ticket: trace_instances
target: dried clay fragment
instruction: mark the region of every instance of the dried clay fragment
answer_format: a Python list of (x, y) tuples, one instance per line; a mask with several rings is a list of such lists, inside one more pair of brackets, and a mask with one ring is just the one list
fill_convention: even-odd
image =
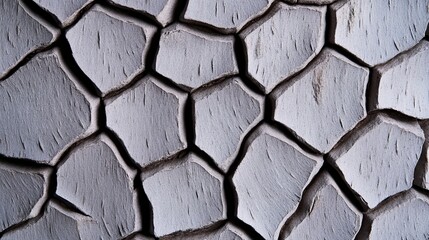
[(69, 0), (65, 1), (49, 0), (31, 0), (33, 1), (41, 7), (46, 10), (55, 15), (58, 20), (62, 25), (66, 25), (73, 21), (79, 11), (80, 11), (86, 6), (90, 3), (94, 1), (92, 0)]
[(18, 0), (5, 0), (0, 2), (0, 27), (0, 46), (1, 44), (0, 53), (0, 77), (4, 75), (10, 68), (14, 66), (30, 52), (36, 49), (46, 45), (52, 40), (53, 34), (41, 24), (31, 17), (21, 5)]
[(219, 84), (196, 92), (193, 96), (195, 117), (195, 141), (196, 145), (212, 157), (217, 165), (223, 170), (226, 171), (238, 153), (239, 147), (244, 137), (262, 118), (263, 98), (255, 94), (243, 84), (239, 78), (230, 78)]
[(211, 35), (204, 33), (197, 32), (185, 26), (176, 24), (164, 29), (161, 34), (159, 49), (156, 59), (155, 68), (157, 72), (181, 85), (193, 88), (197, 88), (212, 81), (226, 76), (233, 75), (238, 73), (238, 69), (233, 46), (233, 37), (229, 36), (224, 37)]
[(423, 131), (416, 122), (399, 122), (383, 114), (379, 114), (372, 119), (370, 119), (360, 128), (353, 132), (347, 140), (329, 153), (329, 158), (336, 166), (338, 170), (343, 176), (345, 180), (354, 191), (369, 208), (374, 208), (383, 200), (393, 195), (412, 187), (414, 176), (414, 171), (422, 150), (424, 139)]
[(107, 100), (106, 109), (107, 126), (115, 132), (123, 142), (131, 157), (139, 164), (143, 166), (168, 157), (186, 148), (186, 144), (183, 119), (184, 106), (186, 99), (186, 95), (171, 88), (150, 76), (144, 78), (134, 87), (113, 100)]
[(164, 169), (148, 177), (142, 176), (144, 190), (148, 197), (153, 209), (153, 214), (154, 234), (158, 237), (163, 236), (182, 231), (196, 230), (204, 227), (226, 218), (225, 204), (222, 187), (223, 185), (223, 177), (218, 173), (212, 170), (197, 156), (192, 153), (180, 159), (175, 159), (183, 162), (178, 165), (165, 167)]
[(229, 240), (250, 240), (250, 238), (244, 233), (232, 224), (228, 223), (220, 228), (213, 230), (201, 230), (189, 233), (187, 233), (170, 237), (162, 238), (164, 240), (202, 240), (200, 239), (209, 240), (224, 240), (222, 239)]
[(321, 49), (324, 43), (325, 23), (325, 19), (326, 7), (291, 6), (280, 3), (273, 8), (271, 13), (258, 22), (246, 29), (240, 34), (243, 39), (247, 54), (248, 66), (248, 74), (268, 93), (281, 81), (302, 69), (312, 60)]
[(372, 109), (394, 109), (415, 118), (424, 119), (429, 119), (429, 41), (422, 41), (410, 51), (395, 58), (386, 64), (375, 68), (375, 76), (373, 84), (372, 105)]
[(0, 166), (0, 232), (13, 225), (21, 222), (36, 215), (40, 209), (47, 191), (46, 179), (48, 174), (44, 172), (31, 172), (27, 169), (16, 169)]
[(334, 26), (333, 27), (334, 32), (331, 36), (331, 41), (336, 44), (346, 49), (356, 56), (368, 65), (373, 66), (387, 61), (396, 55), (416, 45), (425, 35), (429, 20), (429, 12), (428, 10), (429, 0), (389, 1), (370, 0), (366, 1), (356, 0), (340, 1), (332, 5)]
[(165, 26), (173, 21), (175, 11), (177, 4), (180, 0), (111, 0), (115, 3), (134, 10), (143, 12), (147, 14), (159, 22), (163, 26)]
[(97, 139), (79, 146), (68, 156), (63, 165), (61, 165), (57, 173), (57, 185), (56, 194), (71, 203), (84, 213), (90, 217), (95, 223), (85, 229), (93, 236), (104, 239), (116, 239), (124, 237), (130, 234), (137, 228), (138, 216), (136, 216), (136, 194), (133, 187), (133, 183), (136, 172), (128, 168), (125, 164), (114, 144), (105, 135), (101, 135)]
[(8, 114), (0, 114), (0, 154), (16, 158), (25, 158), (41, 162), (51, 162), (55, 155), (70, 143), (85, 133), (95, 129), (90, 128), (91, 122), (91, 111), (95, 108), (96, 100), (89, 102), (63, 67), (57, 51), (37, 55), (25, 65), (21, 67), (11, 76), (0, 83), (0, 112)]
[(429, 199), (425, 196), (413, 190), (411, 190), (387, 203), (380, 208), (368, 214), (370, 223), (363, 227), (357, 239), (362, 240), (366, 239), (373, 240), (409, 239), (422, 240), (429, 239), (429, 222), (427, 217), (429, 214)]
[(328, 5), (337, 1), (339, 0), (284, 0), (285, 2), (299, 4), (306, 4), (323, 5)]
[(243, 27), (246, 23), (260, 15), (266, 11), (273, 1), (274, 0), (254, 0), (243, 3), (235, 0), (216, 0), (212, 1), (196, 0), (189, 0), (184, 16), (185, 19), (188, 20), (210, 25), (222, 31), (229, 32), (234, 32)]
[(320, 176), (316, 177), (313, 184), (309, 186), (305, 193), (299, 209), (295, 215), (291, 217), (291, 221), (286, 223), (285, 235), (283, 239), (291, 240), (314, 239), (347, 240), (354, 239), (361, 226), (363, 216), (347, 199), (341, 191), (333, 179), (327, 173), (323, 172)]
[(323, 51), (318, 58), (304, 71), (289, 82), (279, 88), (272, 95), (275, 104), (274, 119), (282, 123), (293, 131), (298, 137), (303, 139), (307, 144), (323, 153), (327, 152), (339, 141), (342, 136), (350, 130), (361, 120), (366, 116), (365, 100), (366, 98), (365, 94), (369, 72), (368, 70), (355, 64), (346, 58), (332, 50), (328, 49)]
[(422, 127), (425, 133), (426, 140), (424, 145), (422, 154), (418, 164), (417, 164), (416, 168), (414, 184), (415, 184), (425, 189), (429, 190), (429, 120), (422, 124)]
[(113, 90), (121, 88), (132, 80), (134, 76), (145, 69), (143, 58), (144, 59), (148, 49), (148, 45), (153, 35), (155, 28), (147, 24), (128, 17), (117, 14), (97, 6), (93, 8), (83, 16), (83, 18), (66, 33), (66, 37), (70, 45), (73, 56), (76, 62), (82, 70), (95, 84), (100, 89), (102, 96)]
[(320, 168), (322, 164), (322, 158), (310, 154), (301, 149), (298, 145), (288, 139), (278, 131), (265, 125), (263, 125), (251, 135), (249, 141), (246, 145), (245, 155), (235, 172), (232, 179), (235, 186), (238, 198), (238, 207), (237, 214), (238, 218), (251, 226), (266, 239), (278, 239), (280, 230), (284, 223), (295, 210), (299, 203), (304, 189)]

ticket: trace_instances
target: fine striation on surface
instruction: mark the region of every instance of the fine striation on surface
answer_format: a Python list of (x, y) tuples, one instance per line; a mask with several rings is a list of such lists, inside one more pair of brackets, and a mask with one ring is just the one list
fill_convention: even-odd
[(53, 37), (52, 33), (42, 25), (30, 16), (22, 6), (18, 0), (6, 0), (0, 2), (0, 46), (1, 44), (0, 53), (0, 77), (2, 77), (10, 68), (14, 66), (29, 53), (34, 50), (48, 44)]
[(425, 145), (424, 143), (422, 154), (418, 164), (417, 163), (415, 174), (414, 184), (423, 188), (429, 190), (429, 120), (424, 122), (421, 125), (424, 131), (425, 135)]
[(368, 65), (373, 66), (387, 61), (401, 52), (411, 48), (423, 38), (429, 21), (429, 12), (428, 10), (429, 0), (389, 1), (370, 0), (366, 1), (356, 0), (340, 1), (332, 5), (333, 14), (332, 19), (334, 31), (330, 37), (332, 42), (346, 49), (356, 56)]
[(66, 33), (66, 37), (70, 45), (73, 56), (76, 62), (82, 70), (95, 84), (100, 89), (102, 96), (113, 90), (119, 89), (131, 81), (133, 77), (144, 69), (144, 59), (146, 55), (148, 44), (150, 41), (154, 31), (153, 27), (142, 22), (132, 22), (124, 16), (120, 16), (112, 12), (96, 6), (84, 15), (83, 18)]
[(363, 216), (347, 199), (333, 179), (325, 171), (315, 179), (313, 184), (309, 186), (305, 193), (297, 214), (290, 219), (292, 220), (286, 224), (285, 235), (283, 239), (292, 240), (315, 239), (344, 240), (350, 240), (354, 239), (361, 226)]
[(57, 153), (68, 144), (86, 131), (91, 124), (91, 105), (63, 69), (57, 51), (37, 55), (17, 70), (14, 74), (4, 81), (0, 82), (0, 112), (5, 114), (0, 114), (0, 154), (16, 158), (25, 158), (41, 162), (50, 162)]
[(244, 3), (239, 1), (231, 0), (217, 0), (213, 1), (195, 0), (189, 0), (186, 10), (184, 14), (184, 19), (209, 25), (225, 32), (235, 32), (241, 29), (246, 23), (260, 15), (266, 11), (273, 1), (274, 0), (257, 0), (249, 1)]
[(163, 240), (202, 240), (200, 239), (209, 240), (250, 240), (250, 238), (235, 226), (229, 223), (228, 223), (223, 226), (214, 230), (202, 230), (194, 232), (171, 237), (163, 238)]
[(298, 137), (303, 139), (308, 144), (322, 153), (328, 152), (338, 141), (344, 134), (350, 130), (361, 120), (366, 116), (365, 99), (365, 94), (369, 72), (368, 70), (355, 64), (341, 55), (332, 50), (328, 49), (323, 51), (317, 59), (300, 74), (273, 93), (275, 106), (274, 115), (274, 119), (282, 123), (292, 130)]
[(157, 72), (181, 85), (187, 86), (192, 88), (196, 88), (213, 80), (238, 73), (238, 69), (233, 47), (234, 44), (232, 36), (221, 37), (198, 32), (183, 25), (176, 24), (162, 30), (159, 49), (156, 59), (155, 68)]
[(223, 177), (218, 173), (212, 170), (206, 165), (202, 159), (191, 153), (179, 159), (175, 159), (182, 162), (177, 165), (167, 167), (149, 177), (142, 176), (144, 190), (148, 197), (153, 209), (153, 214), (154, 234), (158, 237), (184, 231), (195, 230), (225, 219), (226, 215), (223, 191), (222, 187), (223, 183)]
[(44, 194), (46, 186), (45, 187), (46, 178), (44, 173), (32, 172), (27, 170), (8, 168), (4, 166), (0, 166), (0, 232), (13, 225), (21, 222), (31, 217), (34, 217), (33, 209), (38, 208), (38, 203)]
[(390, 118), (384, 114), (379, 114), (365, 123), (363, 127), (353, 132), (352, 136), (329, 153), (329, 160), (331, 160), (343, 176), (345, 180), (354, 191), (369, 208), (374, 208), (383, 200), (397, 193), (411, 188), (414, 177), (414, 171), (422, 150), (424, 139), (423, 131), (416, 122), (400, 122)]
[(69, 0), (65, 1), (49, 0), (31, 0), (33, 1), (41, 7), (54, 15), (62, 25), (66, 25), (72, 21), (75, 17), (77, 13), (81, 10), (87, 5), (93, 1), (94, 0)]
[(142, 166), (168, 157), (187, 147), (184, 130), (184, 118), (183, 114), (186, 95), (171, 88), (150, 76), (144, 78), (135, 86), (124, 93), (115, 99), (106, 103), (106, 110), (107, 126), (115, 132), (123, 142), (133, 160)]
[(165, 26), (172, 22), (174, 17), (175, 9), (179, 0), (122, 0), (110, 0), (116, 3), (134, 10), (143, 12), (147, 14), (153, 18), (157, 21), (163, 26)]
[(239, 78), (230, 78), (217, 85), (211, 87), (197, 92), (193, 95), (195, 119), (195, 144), (213, 158), (215, 162), (222, 170), (226, 171), (238, 153), (239, 147), (244, 137), (248, 132), (254, 126), (262, 119), (263, 99), (259, 96), (255, 94), (243, 84)]
[(136, 199), (136, 195), (133, 186), (133, 181), (136, 173), (127, 167), (122, 159), (113, 143), (105, 135), (101, 135), (96, 139), (82, 145), (72, 151), (63, 164), (59, 168), (57, 175), (57, 185), (56, 194), (71, 203), (84, 213), (92, 218), (95, 223), (85, 228), (88, 235), (103, 239), (116, 239), (127, 236), (135, 230), (137, 221), (136, 210), (134, 206)]
[(240, 34), (244, 41), (248, 63), (247, 70), (249, 75), (263, 88), (266, 93), (270, 92), (276, 85), (286, 78), (304, 68), (310, 60), (314, 58), (321, 49), (324, 43), (325, 19), (326, 7), (291, 6), (281, 3), (276, 5), (266, 17), (246, 29)]
[(237, 214), (238, 218), (251, 226), (257, 231), (266, 239), (278, 239), (280, 229), (284, 223), (295, 210), (301, 198), (304, 189), (318, 171), (322, 164), (322, 158), (308, 153), (303, 150), (296, 144), (287, 138), (280, 132), (263, 124), (259, 129), (254, 132), (246, 146), (246, 151), (241, 163), (236, 170), (232, 178), (238, 197), (238, 207)]
[(393, 109), (415, 118), (422, 119), (429, 119), (429, 41), (422, 41), (410, 51), (401, 55), (384, 65), (375, 68), (375, 77), (372, 83), (374, 87), (370, 90), (374, 92), (373, 97), (372, 109)]
[(283, 0), (283, 1), (296, 4), (306, 4), (323, 5), (327, 5), (335, 2), (339, 0)]

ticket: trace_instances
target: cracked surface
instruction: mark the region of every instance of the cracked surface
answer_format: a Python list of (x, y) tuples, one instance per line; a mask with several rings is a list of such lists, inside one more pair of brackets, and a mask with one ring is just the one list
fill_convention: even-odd
[(88, 4), (94, 0), (70, 0), (66, 1), (44, 0), (31, 0), (33, 1), (43, 8), (55, 15), (62, 24), (66, 24), (70, 22), (79, 11)]

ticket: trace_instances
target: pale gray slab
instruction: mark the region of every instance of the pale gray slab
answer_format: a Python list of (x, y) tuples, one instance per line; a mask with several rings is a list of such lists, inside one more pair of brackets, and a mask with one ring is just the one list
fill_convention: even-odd
[(429, 21), (428, 0), (390, 1), (368, 0), (369, 1), (353, 0), (348, 1), (340, 1), (332, 6), (333, 12), (333, 20), (335, 23), (333, 27), (334, 32), (331, 38), (334, 43), (346, 49), (366, 63), (371, 66), (386, 62), (393, 57), (417, 44), (424, 36)]
[(213, 158), (216, 163), (222, 170), (226, 171), (229, 167), (236, 156), (244, 136), (263, 118), (263, 98), (255, 94), (244, 85), (239, 78), (230, 78), (217, 85), (202, 90), (197, 92), (193, 95), (195, 118), (195, 144), (199, 147)]
[(269, 14), (259, 21), (243, 31), (240, 35), (244, 40), (246, 50), (248, 69), (248, 74), (261, 85), (265, 92), (269, 92), (281, 81), (302, 69), (310, 62), (322, 48), (324, 43), (326, 7), (291, 6), (280, 3), (273, 8)]
[(162, 30), (158, 53), (157, 54), (155, 66), (156, 71), (179, 84), (187, 86), (192, 88), (196, 88), (213, 80), (230, 75), (237, 74), (238, 70), (236, 59), (234, 52), (234, 40), (232, 36), (227, 36), (221, 37), (198, 32), (183, 25), (176, 24)]
[(0, 149), (0, 153), (15, 158), (27, 158), (35, 161), (46, 162), (51, 162), (55, 155), (71, 142), (87, 131), (91, 124), (91, 112), (93, 107), (73, 81), (61, 62), (57, 51), (38, 54), (4, 81), (0, 82), (0, 110), (6, 114), (0, 114)]
[(222, 186), (223, 186), (223, 177), (218, 173), (214, 171), (197, 156), (192, 153), (182, 158), (185, 161), (178, 165), (169, 166), (147, 178), (142, 179), (144, 190), (148, 197), (153, 209), (153, 214), (154, 234), (158, 237), (163, 236), (182, 231), (196, 230), (217, 222), (226, 218), (226, 208)]
[(308, 4), (323, 5), (327, 5), (335, 2), (339, 0), (283, 0), (286, 2), (298, 4)]
[(297, 213), (291, 219), (291, 221), (286, 223), (285, 235), (283, 239), (293, 240), (312, 239), (347, 240), (354, 240), (361, 226), (363, 216), (348, 200), (330, 175), (324, 172), (313, 180), (313, 184), (309, 186), (303, 197), (303, 200)]
[(8, 168), (4, 166), (0, 166), (0, 232), (13, 225), (35, 216), (41, 205), (41, 201), (46, 192), (47, 173), (30, 171), (27, 169), (18, 169)]
[(153, 17), (163, 26), (165, 26), (173, 21), (176, 5), (177, 7), (178, 0), (111, 0), (114, 2), (123, 6), (139, 11), (141, 11)]
[(137, 206), (136, 194), (133, 186), (133, 182), (136, 172), (127, 167), (113, 143), (105, 135), (101, 135), (96, 139), (78, 146), (77, 149), (73, 150), (60, 167), (57, 173), (57, 185), (56, 194), (73, 204), (83, 212), (92, 218), (95, 224), (85, 226), (83, 230), (92, 236), (98, 236), (104, 239), (115, 239), (127, 236), (135, 230), (139, 221), (137, 213)]
[(66, 33), (66, 37), (70, 45), (73, 56), (79, 66), (82, 70), (95, 84), (100, 90), (103, 95), (111, 91), (121, 88), (132, 80), (134, 76), (145, 69), (144, 61), (149, 43), (155, 29), (151, 26), (145, 23), (137, 21), (133, 19), (96, 6), (83, 16), (83, 18)]
[(263, 125), (253, 133), (246, 145), (246, 152), (232, 179), (238, 196), (238, 209), (237, 214), (238, 218), (251, 226), (266, 239), (278, 239), (280, 230), (284, 223), (296, 209), (301, 199), (303, 190), (321, 167), (323, 161), (321, 157), (310, 154), (301, 149), (298, 145), (290, 140), (279, 131), (265, 125)]
[(0, 53), (0, 77), (4, 75), (10, 68), (14, 66), (30, 52), (36, 49), (47, 45), (53, 39), (53, 34), (41, 24), (31, 17), (21, 5), (18, 0), (5, 0), (0, 2), (0, 46), (1, 44)]
[(163, 240), (202, 240), (200, 239), (209, 240), (251, 240), (248, 236), (235, 226), (229, 223), (228, 223), (223, 226), (214, 230), (197, 230), (196, 232), (188, 233), (171, 237), (161, 238)]
[(412, 187), (414, 176), (414, 171), (422, 150), (424, 139), (423, 131), (416, 122), (399, 122), (383, 114), (379, 114), (375, 118), (370, 120), (361, 128), (353, 132), (353, 135), (346, 141), (329, 153), (330, 158), (344, 177), (345, 180), (355, 192), (369, 208), (374, 208), (383, 200), (393, 195)]
[(143, 78), (134, 88), (128, 90), (115, 99), (107, 102), (106, 109), (107, 126), (115, 132), (123, 142), (133, 160), (143, 166), (168, 157), (187, 147), (184, 130), (184, 106), (186, 99), (186, 94), (177, 91), (169, 87), (157, 80), (151, 76)]
[(429, 119), (429, 41), (422, 41), (410, 51), (395, 58), (386, 64), (375, 68), (376, 74), (373, 84), (378, 89), (371, 89), (377, 93), (373, 95), (374, 99), (373, 108), (378, 109), (393, 109), (415, 118), (424, 119)]
[(55, 15), (62, 24), (65, 25), (73, 21), (76, 16), (77, 13), (81, 10), (87, 5), (93, 1), (94, 0), (66, 0), (62, 1), (54, 0), (31, 0), (33, 1), (41, 7)]
[(366, 117), (366, 109), (365, 105), (366, 93), (369, 71), (365, 68), (359, 66), (333, 50), (327, 49), (322, 52), (318, 58), (304, 71), (273, 93), (275, 104), (274, 119), (282, 123), (288, 127), (308, 144), (322, 153), (328, 152), (338, 141), (344, 134), (350, 130), (361, 120)]
[(234, 32), (241, 29), (246, 23), (262, 14), (266, 11), (273, 1), (274, 0), (256, 0), (244, 2), (233, 0), (217, 0), (213, 1), (197, 0), (189, 0), (184, 15), (184, 19), (198, 22), (209, 25), (225, 32)]

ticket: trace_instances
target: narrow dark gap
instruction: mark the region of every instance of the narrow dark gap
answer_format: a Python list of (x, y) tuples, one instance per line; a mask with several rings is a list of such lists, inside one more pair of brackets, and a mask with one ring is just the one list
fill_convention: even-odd
[(275, 101), (270, 94), (265, 96), (264, 105), (264, 115), (263, 119), (268, 122), (275, 122), (274, 117)]
[(60, 196), (56, 195), (55, 195), (50, 198), (50, 199), (55, 201), (62, 206), (67, 209), (71, 212), (77, 213), (82, 215), (85, 216), (90, 217), (92, 216), (88, 215), (85, 213), (72, 203), (66, 199)]
[(188, 4), (188, 0), (179, 0), (175, 1), (177, 2), (175, 7), (173, 15), (173, 22), (182, 22), (182, 18), (186, 9)]
[[(246, 29), (259, 22), (262, 22), (266, 18), (274, 14), (275, 8), (277, 8), (277, 5), (281, 3), (282, 4), (286, 4), (286, 3), (279, 1), (273, 1), (270, 6), (266, 9), (264, 13), (251, 20), (244, 24), (241, 28), (237, 33), (239, 35), (243, 33)], [(293, 5), (288, 3), (287, 3), (289, 5)]]
[(194, 121), (195, 115), (194, 104), (195, 104), (191, 94), (188, 94), (188, 96), (185, 103), (184, 112), (184, 120), (183, 118), (185, 131), (186, 136), (186, 140), (188, 147), (195, 148), (195, 119)]
[(136, 191), (140, 209), (140, 212), (142, 227), (141, 231), (144, 235), (154, 237), (153, 232), (154, 234), (153, 219), (153, 209), (151, 204), (144, 190), (142, 182), (141, 177), (140, 178), (142, 172), (141, 169), (137, 169), (137, 174), (134, 180), (134, 188)]
[(30, 10), (31, 10), (32, 14), (33, 14), (42, 20), (45, 21), (54, 27), (59, 29), (60, 27), (61, 29), (61, 23), (57, 17), (55, 15), (48, 11), (43, 8), (33, 1), (31, 0), (21, 0), (21, 3)]
[(364, 240), (368, 239), (368, 234), (370, 233), (372, 221), (365, 212), (363, 215), (361, 227), (357, 234), (356, 235), (355, 240)]
[(247, 235), (248, 235), (250, 239), (255, 240), (264, 240), (264, 237), (261, 235), (252, 227), (238, 218), (236, 217), (232, 217), (234, 218), (230, 218), (229, 221), (236, 226), (241, 230)]
[(4, 238), (2, 237), (4, 236), (10, 232), (16, 231), (20, 229), (25, 227), (27, 225), (31, 223), (37, 222), (43, 215), (41, 213), (36, 216), (25, 220), (18, 223), (12, 225), (6, 228), (2, 231), (0, 233), (0, 239)]
[(159, 27), (152, 37), (151, 41), (146, 43), (147, 45), (148, 43), (148, 50), (145, 57), (144, 61), (145, 65), (145, 68), (148, 69), (155, 71), (155, 66), (157, 54), (159, 50), (159, 44), (161, 36), (162, 29), (160, 28)]
[(375, 69), (370, 69), (368, 81), (366, 89), (366, 109), (367, 113), (372, 111), (372, 110), (376, 109), (378, 95), (379, 83), (379, 76)]
[(3, 166), (10, 166), (14, 167), (14, 166), (18, 168), (25, 169), (27, 168), (35, 171), (39, 171), (52, 168), (52, 166), (47, 163), (39, 162), (37, 162), (33, 160), (25, 158), (18, 158), (6, 156), (2, 154), (0, 154), (0, 165)]

